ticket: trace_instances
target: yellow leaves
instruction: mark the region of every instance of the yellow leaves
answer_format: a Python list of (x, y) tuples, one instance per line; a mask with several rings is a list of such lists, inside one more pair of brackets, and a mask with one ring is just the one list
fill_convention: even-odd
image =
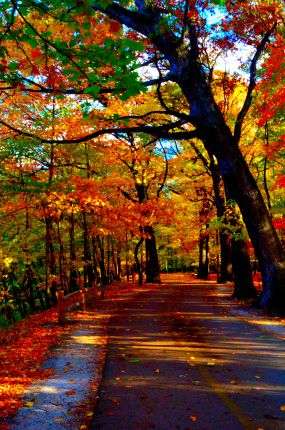
[(54, 419), (55, 422), (59, 423), (64, 421), (64, 418), (58, 418)]
[(33, 401), (29, 401), (23, 404), (27, 407), (31, 407), (35, 404), (34, 403)]
[(94, 415), (94, 412), (88, 412), (87, 414), (86, 412), (86, 416), (90, 418), (91, 417)]
[(4, 257), (4, 266), (8, 269), (9, 269), (12, 262), (13, 262), (13, 258), (6, 257), (5, 259)]

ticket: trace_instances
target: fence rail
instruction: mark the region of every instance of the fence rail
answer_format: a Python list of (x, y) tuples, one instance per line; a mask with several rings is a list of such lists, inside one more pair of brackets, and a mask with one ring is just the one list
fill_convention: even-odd
[(90, 302), (91, 300), (95, 298), (98, 291), (98, 287), (94, 287), (90, 289), (86, 289), (83, 287), (79, 290), (71, 293), (67, 295), (64, 295), (64, 291), (60, 290), (58, 294), (58, 322), (63, 325), (66, 321), (66, 312), (73, 310), (78, 308), (82, 310), (85, 310), (86, 303)]

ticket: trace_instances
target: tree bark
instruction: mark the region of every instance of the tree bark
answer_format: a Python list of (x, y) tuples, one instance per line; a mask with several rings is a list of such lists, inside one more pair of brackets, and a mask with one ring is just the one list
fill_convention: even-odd
[(233, 265), (234, 287), (234, 291), (232, 297), (234, 298), (247, 300), (252, 298), (255, 299), (257, 298), (257, 294), (255, 290), (251, 273), (251, 268), (249, 255), (245, 240), (243, 239), (232, 239), (231, 246), (232, 244), (232, 261)]

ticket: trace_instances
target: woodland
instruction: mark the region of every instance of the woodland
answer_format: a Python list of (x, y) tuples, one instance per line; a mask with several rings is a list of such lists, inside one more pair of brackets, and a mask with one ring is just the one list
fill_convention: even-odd
[[(159, 284), (161, 272), (192, 271), (201, 279), (208, 279), (214, 273), (218, 283), (234, 282), (233, 297), (253, 300), (266, 310), (285, 312), (285, 222), (284, 218), (285, 150), (284, 113), (285, 88), (284, 35), (284, 2), (280, 0), (117, 0), (0, 0), (0, 93), (1, 105), (0, 128), (0, 191), (0, 326), (4, 327), (12, 322), (57, 303), (58, 291), (69, 292), (122, 280)], [(259, 289), (253, 282), (258, 278)]]

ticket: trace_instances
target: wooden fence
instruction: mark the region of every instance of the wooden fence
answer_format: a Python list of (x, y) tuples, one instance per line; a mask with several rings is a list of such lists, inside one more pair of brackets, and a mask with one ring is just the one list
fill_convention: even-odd
[(58, 291), (58, 322), (63, 325), (66, 321), (66, 313), (72, 310), (77, 309), (85, 310), (86, 304), (90, 302), (95, 299), (98, 292), (98, 286), (88, 289), (82, 288), (79, 290), (71, 293), (65, 296), (63, 290)]

